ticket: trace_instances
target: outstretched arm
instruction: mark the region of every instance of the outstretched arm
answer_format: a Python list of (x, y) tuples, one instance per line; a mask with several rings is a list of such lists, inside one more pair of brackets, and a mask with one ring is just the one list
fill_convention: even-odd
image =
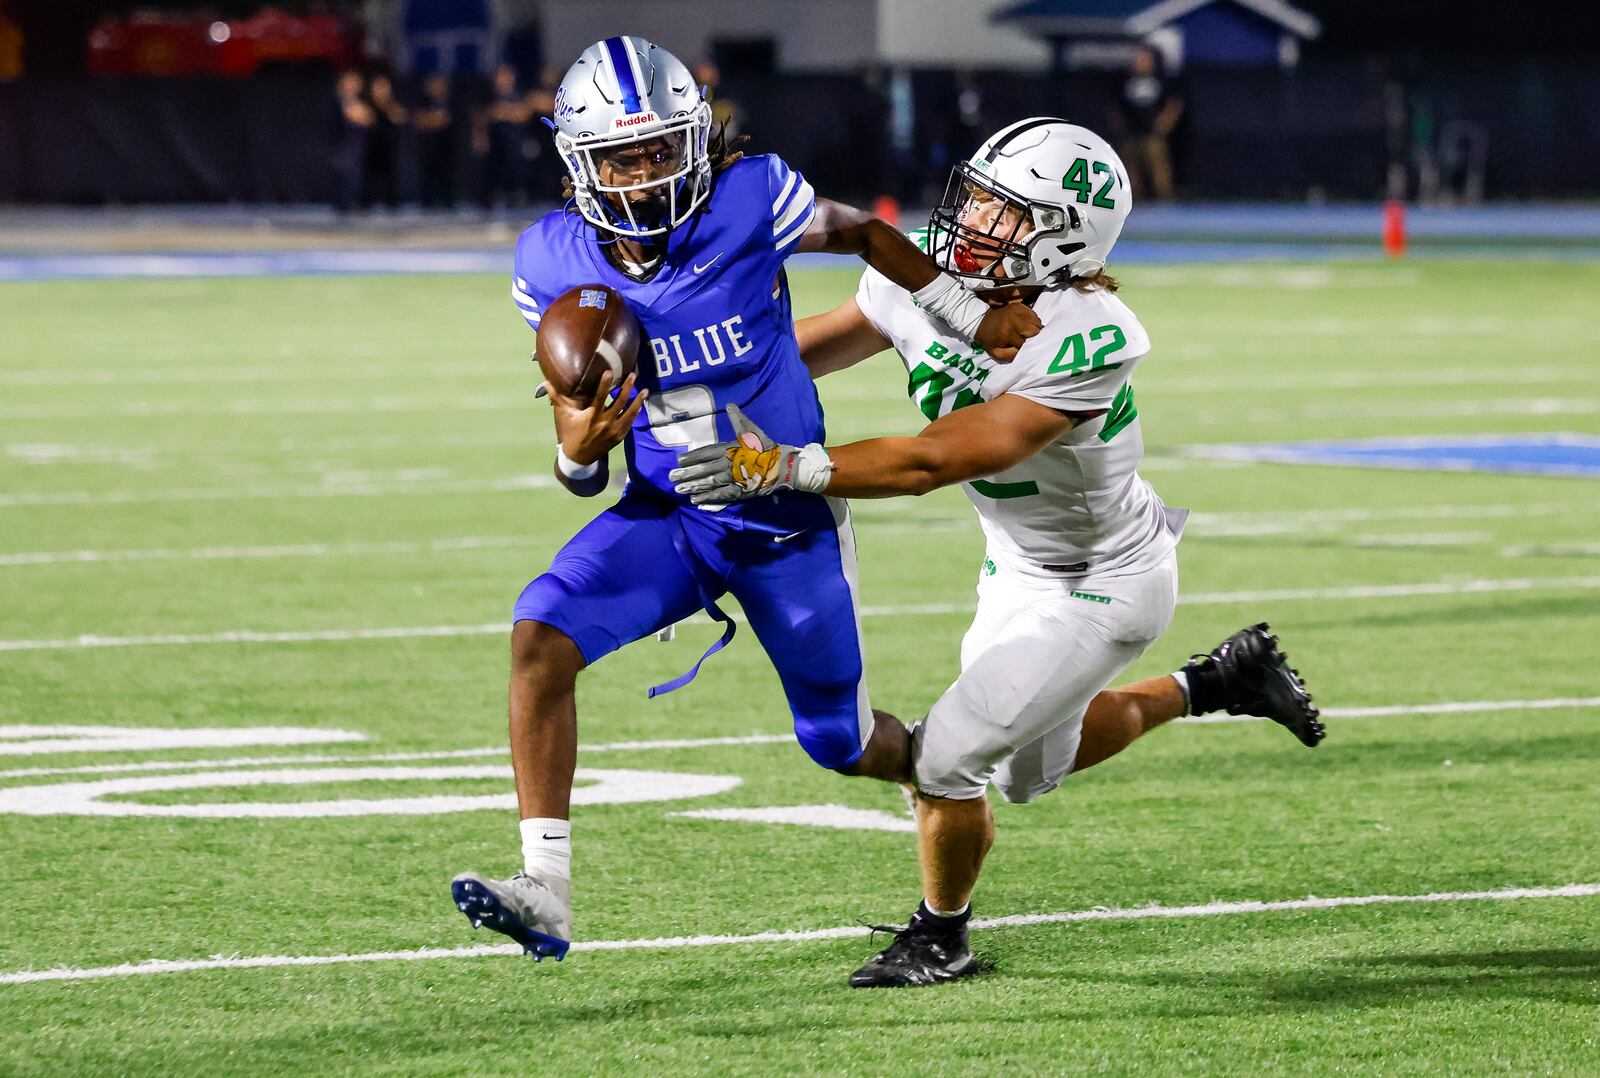
[(797, 251), (857, 255), (894, 283), (914, 293), (933, 282), (941, 273), (937, 264), (893, 226), (863, 210), (820, 197), (815, 200), (816, 213), (797, 246)]
[(992, 307), (963, 287), (955, 278), (942, 272), (936, 262), (892, 226), (862, 210), (818, 197), (813, 218), (796, 247), (797, 251), (860, 255), (873, 269), (912, 294), (917, 303), (967, 339), (978, 342), (995, 360), (1012, 360), (1025, 340), (1037, 334), (1042, 322), (1028, 306), (1018, 303)]
[(939, 488), (1001, 472), (1028, 459), (1072, 429), (1080, 419), (1018, 396), (1002, 395), (994, 400), (955, 411), (934, 422), (914, 436), (870, 439), (827, 449), (832, 465), (831, 477), (823, 492), (834, 497), (871, 498), (924, 494)]
[(853, 296), (832, 311), (798, 320), (794, 325), (801, 355), (813, 379), (850, 367), (890, 347), (890, 343), (867, 319)]
[(775, 443), (732, 403), (726, 407), (736, 435), (734, 440), (685, 452), (669, 476), (678, 492), (689, 496), (697, 504), (734, 502), (789, 489), (849, 498), (870, 498), (925, 494), (937, 488), (1002, 472), (1035, 455), (1087, 416), (1061, 412), (1018, 396), (1002, 395), (995, 400), (956, 411), (935, 421), (916, 436), (871, 439), (829, 449), (815, 443), (802, 447)]

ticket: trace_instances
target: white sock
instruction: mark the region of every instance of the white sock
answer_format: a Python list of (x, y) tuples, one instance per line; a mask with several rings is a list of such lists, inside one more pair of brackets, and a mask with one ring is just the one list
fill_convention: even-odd
[(530, 818), (521, 820), (520, 827), (525, 874), (539, 878), (558, 877), (562, 879), (571, 879), (571, 823), (567, 820), (544, 818)]
[(1184, 703), (1184, 714), (1189, 715), (1191, 706), (1190, 701), (1190, 690), (1186, 673), (1181, 670), (1170, 675), (1179, 687), (1183, 697)]
[(959, 909), (952, 911), (944, 911), (936, 908), (924, 898), (923, 903), (930, 913), (937, 917), (950, 918), (958, 917), (966, 913), (970, 908), (970, 901), (962, 905)]

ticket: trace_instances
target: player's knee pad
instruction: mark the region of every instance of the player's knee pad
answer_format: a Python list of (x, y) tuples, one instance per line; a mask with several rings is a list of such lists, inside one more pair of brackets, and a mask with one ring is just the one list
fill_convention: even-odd
[(841, 770), (854, 764), (862, 755), (865, 745), (857, 719), (853, 715), (821, 720), (796, 715), (794, 728), (797, 741), (810, 758), (821, 767), (833, 770)]
[(785, 693), (793, 716), (795, 736), (803, 749), (820, 766), (835, 770), (846, 768), (858, 760), (873, 729), (873, 719), (863, 686), (861, 665), (858, 658), (849, 662), (835, 664), (831, 670), (814, 667), (796, 671), (792, 666), (784, 680)]

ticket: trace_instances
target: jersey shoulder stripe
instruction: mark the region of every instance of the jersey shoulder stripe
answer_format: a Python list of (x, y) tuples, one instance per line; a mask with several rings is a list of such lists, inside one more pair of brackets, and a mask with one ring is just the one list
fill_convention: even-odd
[(773, 229), (775, 235), (780, 235), (790, 229), (794, 222), (814, 209), (815, 202), (813, 189), (808, 182), (802, 180), (789, 197), (774, 224)]

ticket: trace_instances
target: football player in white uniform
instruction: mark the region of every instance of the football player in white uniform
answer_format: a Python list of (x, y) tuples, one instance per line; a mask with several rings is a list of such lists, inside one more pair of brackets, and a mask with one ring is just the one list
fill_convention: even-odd
[(1150, 349), (1149, 337), (1104, 270), (1132, 203), (1124, 166), (1103, 138), (1064, 120), (1035, 117), (1004, 128), (954, 169), (944, 198), (918, 239), (936, 260), (993, 304), (1029, 303), (1044, 325), (1011, 362), (997, 362), (918, 308), (911, 295), (869, 268), (854, 298), (833, 311), (797, 323), (797, 337), (814, 377), (839, 370), (892, 346), (907, 367), (911, 398), (931, 423), (917, 436), (873, 439), (838, 447), (777, 445), (730, 407), (739, 438), (684, 454), (672, 478), (699, 502), (727, 502), (792, 488), (851, 498), (920, 494), (960, 482), (979, 514), (988, 549), (978, 579), (978, 612), (961, 645), (961, 674), (913, 729), (880, 712), (875, 736), (905, 745), (904, 781), (914, 785), (925, 901), (892, 944), (850, 978), (859, 987), (936, 983), (976, 971), (965, 934), (971, 895), (995, 832), (985, 790), (991, 782), (1009, 802), (1029, 802), (1056, 788), (1070, 772), (1101, 762), (1156, 726), (1182, 715), (1220, 710), (1271, 717), (1312, 747), (1324, 736), (1316, 706), (1264, 623), (1247, 628), (1176, 673), (1111, 691), (1105, 688), (1168, 627), (1177, 597), (1176, 546), (1187, 511), (1169, 509), (1136, 470), (1144, 448), (1130, 375)]

